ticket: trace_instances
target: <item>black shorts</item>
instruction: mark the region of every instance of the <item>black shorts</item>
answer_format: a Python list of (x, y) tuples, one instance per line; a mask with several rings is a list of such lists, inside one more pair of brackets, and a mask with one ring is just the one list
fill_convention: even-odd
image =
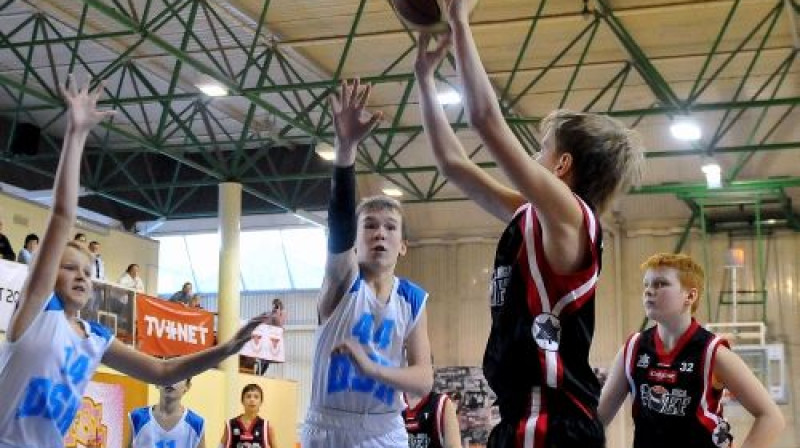
[[(544, 446), (538, 446), (534, 448), (605, 448), (604, 428), (598, 419), (589, 419), (585, 416), (563, 415), (548, 415)], [(518, 439), (517, 429), (523, 422), (506, 419), (499, 422), (492, 430), (489, 437), (487, 448), (522, 448), (521, 444), (517, 443)]]

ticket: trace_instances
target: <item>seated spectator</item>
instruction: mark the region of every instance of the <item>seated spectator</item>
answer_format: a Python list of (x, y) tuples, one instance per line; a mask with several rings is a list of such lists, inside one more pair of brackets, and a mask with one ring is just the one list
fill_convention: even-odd
[(193, 291), (192, 282), (185, 282), (181, 290), (175, 293), (170, 297), (169, 301), (183, 303), (184, 305), (188, 305), (193, 295), (192, 293)]
[(0, 255), (2, 255), (2, 258), (9, 261), (15, 261), (15, 256), (14, 251), (7, 237), (2, 233), (3, 225), (0, 219)]
[(143, 282), (139, 276), (139, 264), (130, 264), (123, 275), (119, 278), (118, 284), (124, 287), (136, 290), (138, 292), (144, 292), (145, 288)]
[(76, 233), (73, 239), (75, 241), (85, 245), (87, 243), (87, 239), (86, 234), (78, 232), (80, 233)]
[(188, 307), (193, 308), (201, 309), (203, 308), (201, 304), (200, 303), (200, 296), (196, 294), (194, 295), (193, 295), (188, 304)]
[(39, 237), (35, 234), (30, 234), (26, 236), (24, 243), (24, 247), (20, 251), (16, 260), (20, 263), (26, 264), (30, 264), (32, 260), (33, 256), (36, 251), (38, 247), (39, 241)]

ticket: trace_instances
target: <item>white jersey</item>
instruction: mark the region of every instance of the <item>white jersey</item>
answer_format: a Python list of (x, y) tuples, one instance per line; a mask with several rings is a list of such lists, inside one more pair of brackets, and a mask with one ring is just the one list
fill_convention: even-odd
[(132, 448), (196, 448), (202, 439), (204, 432), (204, 419), (194, 412), (187, 408), (179, 422), (168, 431), (163, 429), (152, 414), (152, 408), (148, 406), (133, 410), (129, 415), (132, 437)]
[(68, 321), (59, 297), (53, 293), (45, 308), (16, 342), (4, 342), (0, 348), (0, 443), (0, 448), (34, 448), (63, 447), (63, 437), (69, 428), (80, 406), (85, 388), (113, 339), (110, 330), (97, 323), (79, 320), (89, 337), (84, 338), (75, 332)]
[[(374, 361), (386, 366), (401, 367), (405, 365), (405, 343), (423, 311), (428, 296), (427, 292), (408, 280), (395, 277), (389, 300), (384, 306), (359, 275), (327, 321), (318, 328), (315, 338), (316, 342), (310, 410), (329, 410), (360, 414), (399, 414), (404, 405), (399, 391), (372, 378), (362, 376), (349, 356), (331, 353), (338, 344), (347, 339), (354, 339), (360, 342), (369, 357)], [(397, 418), (398, 423), (402, 426), (402, 419)]]

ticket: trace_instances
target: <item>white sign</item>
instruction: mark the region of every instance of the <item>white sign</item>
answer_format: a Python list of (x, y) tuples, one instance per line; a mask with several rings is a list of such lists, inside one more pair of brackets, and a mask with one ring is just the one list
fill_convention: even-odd
[(11, 315), (14, 311), (20, 296), (20, 292), (28, 273), (28, 266), (24, 264), (4, 260), (0, 260), (0, 331), (6, 332)]
[(250, 340), (243, 347), (240, 352), (240, 355), (267, 360), (273, 362), (285, 362), (285, 353), (283, 333), (283, 328), (271, 325), (261, 324), (253, 331)]

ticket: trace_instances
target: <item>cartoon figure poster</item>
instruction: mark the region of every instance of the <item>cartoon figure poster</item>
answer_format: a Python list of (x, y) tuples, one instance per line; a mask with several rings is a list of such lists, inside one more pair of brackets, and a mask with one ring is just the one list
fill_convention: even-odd
[(90, 381), (82, 400), (81, 406), (64, 440), (66, 448), (122, 448), (123, 442), (124, 402), (124, 394), (123, 387), (118, 384), (109, 384)]

